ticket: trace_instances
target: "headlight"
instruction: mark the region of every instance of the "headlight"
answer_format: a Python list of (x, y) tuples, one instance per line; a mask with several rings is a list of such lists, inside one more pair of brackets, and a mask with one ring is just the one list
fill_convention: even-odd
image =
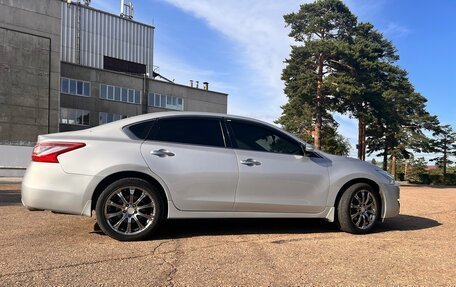
[(378, 173), (382, 175), (386, 180), (387, 178), (388, 183), (390, 184), (394, 184), (395, 182), (394, 177), (387, 172), (382, 169), (375, 169)]

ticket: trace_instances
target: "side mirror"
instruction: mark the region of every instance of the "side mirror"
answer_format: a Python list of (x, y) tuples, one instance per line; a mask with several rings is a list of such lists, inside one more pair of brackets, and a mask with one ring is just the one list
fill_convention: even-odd
[(301, 148), (304, 156), (308, 155), (307, 154), (307, 153), (312, 152), (315, 150), (314, 146), (306, 143), (307, 144), (301, 144)]
[(313, 145), (307, 144), (304, 146), (306, 152), (314, 152), (315, 148)]

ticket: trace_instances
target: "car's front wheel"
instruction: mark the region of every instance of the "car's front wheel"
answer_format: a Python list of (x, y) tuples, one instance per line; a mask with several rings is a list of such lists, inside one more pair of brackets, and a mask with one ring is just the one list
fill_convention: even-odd
[(163, 206), (163, 202), (155, 187), (142, 179), (132, 178), (125, 178), (117, 181), (109, 185), (100, 195), (97, 201), (96, 208), (96, 214), (98, 225), (104, 233), (115, 239), (123, 241), (142, 240), (149, 236), (158, 226), (162, 218)]
[(360, 234), (368, 233), (375, 225), (378, 219), (380, 212), (379, 208), (380, 208), (378, 196), (371, 185), (364, 183), (358, 183), (351, 186), (344, 192), (339, 201), (337, 208), (337, 217), (340, 228), (343, 231), (351, 233)]

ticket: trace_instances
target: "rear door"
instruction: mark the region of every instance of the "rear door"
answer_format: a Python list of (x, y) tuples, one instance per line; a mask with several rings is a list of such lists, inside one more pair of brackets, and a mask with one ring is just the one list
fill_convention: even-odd
[(236, 193), (235, 206), (235, 211), (270, 212), (284, 212), (317, 213), (322, 211), (325, 207), (329, 188), (328, 160), (309, 154), (304, 156), (301, 144), (277, 129), (261, 124), (248, 121), (231, 119), (227, 121), (230, 137), (235, 150), (239, 167), (239, 181)]
[(238, 167), (235, 152), (231, 149), (226, 148), (221, 122), (218, 118), (178, 116), (159, 119), (153, 126), (146, 141), (141, 145), (141, 152), (151, 171), (158, 175), (168, 186), (175, 206), (180, 210), (205, 211), (233, 211), (235, 193), (238, 177)]

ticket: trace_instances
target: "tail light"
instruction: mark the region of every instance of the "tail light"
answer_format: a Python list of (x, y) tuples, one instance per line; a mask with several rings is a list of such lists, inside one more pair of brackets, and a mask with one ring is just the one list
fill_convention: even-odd
[(36, 144), (33, 150), (32, 155), (32, 161), (39, 162), (58, 163), (58, 155), (77, 149), (84, 147), (86, 145), (85, 143), (69, 142), (45, 142)]

